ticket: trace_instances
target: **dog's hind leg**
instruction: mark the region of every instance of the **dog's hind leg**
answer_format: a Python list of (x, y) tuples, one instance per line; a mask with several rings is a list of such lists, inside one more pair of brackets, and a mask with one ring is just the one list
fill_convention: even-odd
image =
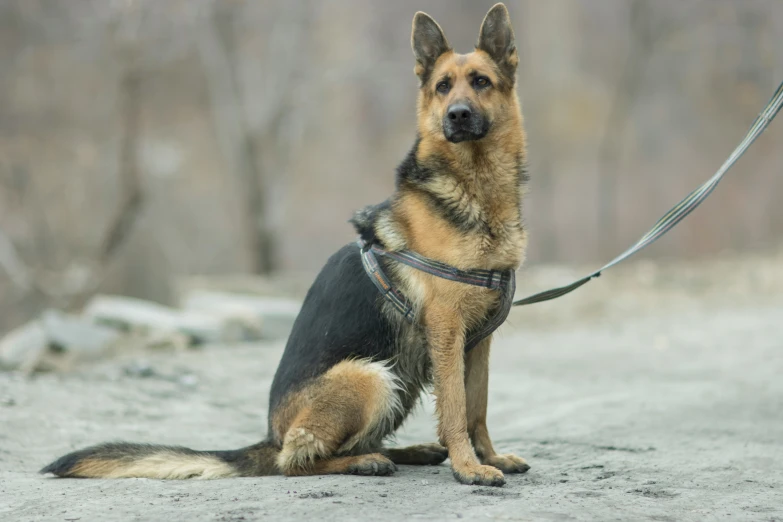
[(396, 471), (396, 467), (394, 463), (379, 453), (371, 453), (363, 455), (353, 456), (335, 457), (316, 460), (312, 466), (295, 466), (286, 470), (285, 474), (289, 476), (319, 475), (328, 474), (340, 474), (373, 475), (378, 476), (391, 475)]
[(336, 365), (315, 381), (296, 393), (281, 416), (292, 420), (276, 427), (282, 438), (282, 448), (277, 460), (278, 468), (286, 475), (348, 474), (388, 475), (396, 469), (393, 462), (375, 450), (380, 448), (382, 439), (391, 433), (401, 409), (397, 380), (393, 373), (382, 363), (348, 359)]
[(438, 465), (445, 461), (448, 457), (448, 450), (440, 444), (434, 443), (428, 443), (399, 448), (386, 448), (381, 452), (395, 464), (406, 465)]

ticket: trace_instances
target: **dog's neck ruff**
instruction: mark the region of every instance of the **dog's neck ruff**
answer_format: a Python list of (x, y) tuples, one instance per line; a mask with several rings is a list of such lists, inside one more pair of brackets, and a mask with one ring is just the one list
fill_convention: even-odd
[(515, 271), (511, 269), (501, 271), (480, 269), (462, 270), (452, 266), (423, 256), (410, 250), (388, 251), (375, 244), (370, 244), (359, 238), (357, 242), (361, 252), (362, 263), (368, 276), (384, 298), (392, 304), (404, 317), (407, 321), (413, 323), (415, 318), (414, 310), (409, 300), (393, 286), (378, 261), (377, 256), (381, 256), (437, 277), (453, 281), (500, 291), (502, 292), (501, 301), (488, 319), (467, 333), (465, 345), (466, 352), (493, 333), (506, 319), (511, 309), (515, 290)]

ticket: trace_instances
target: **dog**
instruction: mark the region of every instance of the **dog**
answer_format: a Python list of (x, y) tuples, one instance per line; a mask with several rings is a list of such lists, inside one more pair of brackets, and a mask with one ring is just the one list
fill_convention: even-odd
[[(67, 454), (41, 470), (62, 477), (107, 478), (138, 477), (172, 479), (278, 475), (294, 476), (328, 474), (389, 475), (400, 465), (437, 465), (450, 458), (453, 475), (459, 483), (496, 486), (505, 484), (504, 473), (524, 473), (530, 468), (523, 458), (495, 452), (486, 424), (490, 335), (466, 353), (466, 334), (487, 320), (502, 299), (498, 291), (448, 280), (382, 256), (379, 262), (390, 286), (410, 304), (410, 317), (401, 314), (370, 279), (362, 260), (364, 250), (352, 242), (331, 255), (309, 290), (294, 325), (271, 386), (267, 438), (256, 445), (233, 451), (196, 451), (187, 448), (126, 443), (107, 443)], [(474, 52), (457, 55), (434, 19), (420, 11), (413, 18), (412, 45), (420, 87), (417, 102), (417, 134), (414, 146), (396, 170), (396, 189), (387, 201), (357, 211), (351, 220), (364, 245), (376, 245), (389, 252), (411, 251), (454, 268), (512, 272), (522, 264), (527, 240), (521, 207), (525, 184), (526, 139), (515, 80), (518, 58), (510, 16), (504, 4), (497, 4), (485, 15)], [(402, 448), (386, 448), (383, 443), (398, 429), (429, 386), (435, 391), (438, 442)]]

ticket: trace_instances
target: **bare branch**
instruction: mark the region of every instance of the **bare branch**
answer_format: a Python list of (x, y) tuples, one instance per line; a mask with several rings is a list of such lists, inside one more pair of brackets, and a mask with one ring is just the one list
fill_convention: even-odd
[(28, 268), (22, 260), (13, 244), (6, 234), (0, 228), (0, 264), (16, 287), (25, 292), (29, 292), (34, 287)]
[(235, 32), (232, 8), (218, 5), (211, 20), (201, 29), (198, 45), (211, 97), (212, 115), (222, 154), (230, 169), (240, 180), (240, 185), (245, 197), (246, 228), (253, 273), (269, 273), (272, 269), (272, 244), (269, 231), (264, 223), (266, 215), (266, 193), (258, 170), (254, 139), (243, 113), (243, 102), (238, 84)]
[(98, 256), (101, 265), (105, 265), (110, 262), (121, 245), (125, 243), (135, 222), (138, 218), (143, 204), (143, 194), (139, 177), (137, 157), (139, 128), (140, 102), (140, 80), (134, 67), (126, 75), (122, 82), (124, 134), (121, 147), (120, 170), (125, 196), (117, 213), (111, 223), (102, 243)]

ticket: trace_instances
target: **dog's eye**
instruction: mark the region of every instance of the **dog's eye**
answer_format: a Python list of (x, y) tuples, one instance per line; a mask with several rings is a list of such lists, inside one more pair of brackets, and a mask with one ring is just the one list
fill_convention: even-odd
[(481, 76), (475, 78), (474, 83), (475, 87), (481, 88), (486, 87), (490, 85), (490, 82), (488, 78)]
[(437, 84), (436, 89), (438, 92), (444, 94), (448, 92), (450, 88), (449, 83), (446, 81), (442, 81)]

